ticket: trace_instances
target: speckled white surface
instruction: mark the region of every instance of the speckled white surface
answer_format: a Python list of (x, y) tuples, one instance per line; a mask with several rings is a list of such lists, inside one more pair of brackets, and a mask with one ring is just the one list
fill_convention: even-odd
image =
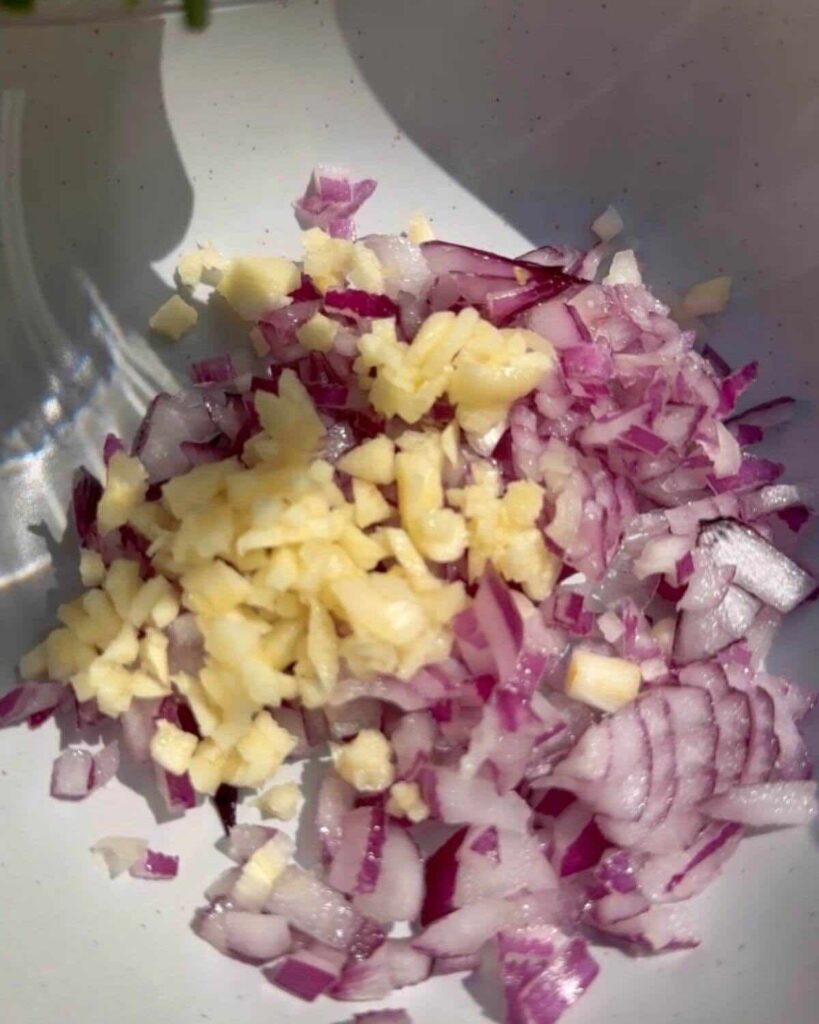
[[(69, 345), (76, 385), (43, 429), (38, 457), (0, 463), (2, 509), (0, 611), (6, 686), (13, 659), (37, 637), (58, 597), (72, 586), (70, 550), (26, 529), (43, 520), (58, 528), (69, 469), (106, 424), (132, 425), (146, 388), (164, 372), (138, 344), (149, 312), (165, 297), (174, 254), (183, 244), (210, 237), (226, 250), (292, 250), (298, 237), (287, 206), (315, 161), (343, 162), (382, 181), (362, 220), (367, 229), (399, 229), (418, 206), (433, 216), (439, 234), (511, 252), (550, 240), (584, 242), (590, 218), (611, 200), (618, 205), (658, 288), (678, 288), (724, 268), (737, 276), (734, 305), (709, 339), (730, 358), (757, 356), (766, 361), (759, 399), (786, 391), (808, 400), (819, 390), (815, 306), (819, 204), (819, 79), (814, 58), (819, 14), (809, 2), (613, 3), (451, 0), (295, 0), (227, 7), (204, 36), (187, 36), (173, 18), (43, 25), (0, 19), (0, 255), (0, 438), (3, 442), (46, 394), (55, 347), (32, 350), (31, 338), (50, 333)], [(223, 959), (194, 938), (186, 927), (201, 890), (224, 862), (213, 846), (217, 828), (209, 808), (159, 826), (132, 788), (115, 783), (81, 806), (51, 802), (46, 787), (58, 736), (48, 728), (0, 734), (0, 1020), (5, 1024), (195, 1024), (203, 1020), (236, 1024), (302, 1020), (323, 1024), (351, 1017), (352, 1007), (328, 1003), (306, 1010), (279, 995), (251, 969)], [(815, 1024), (819, 1002), (818, 833), (806, 830), (751, 839), (701, 903), (702, 949), (647, 962), (603, 950), (603, 973), (566, 1024), (645, 1021), (654, 1024)], [(101, 834), (141, 834), (182, 857), (182, 876), (168, 885), (107, 880), (87, 849)], [(481, 1012), (457, 979), (438, 979), (391, 1001), (415, 1011), (417, 1021), (477, 1021)], [(815, 685), (818, 648), (815, 605), (796, 613), (774, 661)], [(797, 477), (815, 466), (816, 421), (807, 412), (775, 447), (786, 453)], [(230, 325), (209, 316), (197, 339), (158, 356), (178, 372), (216, 338), (236, 340)], [(58, 572), (37, 567), (52, 551)], [(31, 261), (20, 258), (21, 233)]]

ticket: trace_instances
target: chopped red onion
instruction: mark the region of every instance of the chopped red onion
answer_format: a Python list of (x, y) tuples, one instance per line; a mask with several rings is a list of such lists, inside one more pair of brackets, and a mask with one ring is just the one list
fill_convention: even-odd
[(730, 492), (740, 494), (774, 482), (784, 473), (784, 466), (767, 459), (745, 456), (739, 469), (734, 475), (719, 478), (715, 475), (707, 475), (708, 486), (718, 495)]
[(197, 385), (205, 385), (227, 383), (235, 379), (236, 372), (231, 355), (222, 355), (208, 358), (192, 363), (189, 370), (192, 382)]
[(519, 261), (528, 264), (534, 264), (545, 267), (558, 267), (568, 271), (582, 261), (584, 254), (579, 250), (565, 245), (547, 245), (527, 252), (518, 257)]
[(371, 889), (357, 892), (353, 899), (354, 907), (361, 913), (381, 923), (414, 920), (419, 916), (423, 898), (423, 866), (416, 844), (406, 831), (389, 821), (385, 827), (385, 836), (378, 876)]
[(720, 603), (711, 609), (703, 611), (682, 611), (675, 636), (674, 657), (680, 665), (710, 657), (745, 635), (750, 628), (761, 606), (760, 602), (752, 595), (737, 586), (730, 585)]
[(420, 247), (411, 243), (406, 237), (394, 235), (367, 235), (361, 241), (377, 255), (385, 274), (387, 283), (387, 294), (401, 303), (401, 293), (418, 297), (426, 293), (432, 281), (432, 274)]
[[(776, 742), (774, 703), (766, 691), (757, 686), (746, 695), (730, 687), (712, 689), (697, 685), (660, 686), (586, 732), (570, 755), (554, 771), (555, 782), (576, 794), (593, 810), (604, 816), (598, 822), (606, 836), (620, 845), (658, 846), (660, 836), (671, 843), (671, 850), (681, 849), (686, 862), (701, 863), (691, 851), (694, 840), (684, 838), (690, 820), (695, 828), (702, 817), (694, 811), (697, 805), (738, 782), (751, 784), (769, 779), (781, 746)], [(698, 680), (691, 669), (685, 676), (690, 685)]]
[(96, 700), (92, 698), (86, 701), (76, 701), (72, 695), (75, 724), (78, 730), (91, 729), (100, 725), (105, 717), (100, 711)]
[(435, 727), (433, 717), (427, 712), (409, 712), (403, 716), (390, 736), (390, 740), (396, 760), (396, 772), (399, 779), (410, 780), (415, 778), (423, 767), (431, 760), (435, 739)]
[(755, 382), (758, 374), (758, 366), (757, 362), (752, 362), (725, 377), (720, 385), (720, 402), (718, 410), (721, 414), (727, 414), (733, 412), (738, 400), (747, 388)]
[(638, 953), (653, 953), (694, 948), (699, 944), (699, 940), (687, 918), (684, 910), (679, 905), (656, 905), (638, 914), (605, 924), (594, 919), (593, 912), (590, 918), (591, 924), (624, 945), (630, 951)]
[(433, 962), (432, 973), (435, 976), (466, 972), (473, 972), (479, 968), (481, 961), (480, 954), (467, 954), (462, 956), (440, 957), (436, 958)]
[(183, 442), (200, 443), (210, 441), (215, 437), (216, 431), (203, 395), (194, 390), (173, 395), (159, 394), (151, 404), (133, 443), (132, 454), (137, 456), (147, 472), (150, 483), (159, 483), (186, 472), (191, 468), (191, 464), (181, 447)]
[(357, 808), (346, 813), (341, 822), (341, 834), (337, 850), (328, 873), (328, 881), (337, 889), (348, 894), (359, 893), (371, 893), (376, 889), (380, 876), (386, 841), (386, 818), (383, 803), (378, 802), (367, 806)]
[(603, 284), (610, 287), (619, 286), (640, 286), (642, 282), (642, 277), (636, 257), (632, 250), (622, 250), (613, 255), (608, 275), (603, 280)]
[(113, 836), (101, 839), (91, 847), (92, 852), (101, 853), (112, 880), (127, 871), (145, 857), (148, 849), (146, 841), (138, 838)]
[(722, 866), (734, 853), (742, 835), (742, 827), (734, 823), (706, 825), (695, 841), (682, 851), (649, 858), (637, 873), (637, 883), (642, 892), (653, 902), (660, 903), (684, 900), (702, 891), (718, 874)]
[(815, 780), (805, 781), (772, 782), (737, 787), (729, 792), (713, 798), (701, 804), (701, 810), (710, 817), (756, 827), (808, 824), (819, 816), (819, 801), (817, 797), (817, 784)]
[(221, 437), (216, 437), (208, 441), (202, 442), (194, 442), (182, 441), (179, 448), (188, 461), (190, 468), (221, 461), (233, 454), (233, 446), (227, 438)]
[(264, 825), (253, 824), (249, 825), (237, 825), (230, 828), (225, 846), (225, 854), (236, 863), (241, 865), (245, 863), (271, 839), (281, 834), (278, 828)]
[(391, 992), (404, 987), (421, 983), (428, 978), (431, 972), (431, 958), (415, 948), (409, 939), (388, 939), (374, 951), (370, 958), (348, 962), (344, 967), (338, 981), (333, 987), (330, 993), (333, 998), (346, 1001), (373, 1000), (386, 998)]
[(452, 769), (439, 768), (434, 770), (425, 769), (421, 775), (421, 783), (426, 801), (441, 820), (450, 824), (469, 824), (494, 825), (514, 831), (525, 831), (528, 823), (530, 812), (525, 802), (514, 791), (499, 795), (495, 786), (489, 780), (478, 777), (466, 778)]
[(54, 762), (51, 784), (51, 794), (54, 798), (77, 800), (85, 798), (92, 792), (102, 787), (115, 776), (119, 766), (119, 751), (117, 742), (113, 741), (93, 756), (89, 751), (74, 747), (67, 747)]
[(738, 502), (738, 511), (741, 518), (746, 521), (752, 521), (773, 512), (783, 516), (792, 511), (802, 521), (813, 514), (815, 499), (813, 488), (801, 485), (778, 484), (762, 488), (758, 491), (742, 495)]
[(302, 274), (299, 286), (294, 290), (288, 293), (288, 297), (291, 298), (294, 303), (297, 302), (320, 299), (321, 294), (310, 276), (303, 273)]
[(334, 948), (343, 949), (349, 945), (356, 931), (356, 917), (346, 897), (332, 889), (315, 875), (294, 866), (289, 866), (280, 875), (265, 906), (267, 912), (280, 915), (288, 920), (291, 926)]
[(196, 805), (196, 794), (188, 774), (176, 775), (155, 764), (155, 776), (157, 780), (157, 786), (169, 812), (174, 813), (183, 813)]
[(212, 799), (220, 821), (226, 835), (236, 822), (236, 810), (238, 802), (238, 791), (236, 787), (223, 783), (217, 789)]
[(753, 444), (763, 440), (766, 431), (791, 421), (795, 411), (796, 402), (792, 397), (784, 396), (754, 406), (732, 416), (725, 421), (727, 426), (735, 435), (742, 445)]
[(125, 446), (121, 438), (111, 432), (105, 436), (103, 447), (103, 460), (107, 468), (111, 459), (117, 452), (125, 450)]
[(325, 311), (363, 319), (388, 318), (397, 316), (398, 308), (394, 302), (387, 296), (374, 294), (361, 290), (348, 288), (344, 290), (328, 290), (324, 296), (323, 303)]
[(194, 931), (222, 953), (252, 963), (266, 963), (290, 951), (292, 939), (287, 922), (283, 918), (272, 915), (226, 909), (213, 909), (201, 913), (194, 921)]
[(380, 728), (382, 717), (382, 704), (377, 700), (365, 697), (361, 697), (346, 702), (340, 705), (328, 704), (325, 708), (325, 714), (331, 735), (334, 739), (341, 740), (350, 739), (363, 729), (371, 728), (376, 729)]
[(731, 520), (719, 520), (705, 525), (700, 533), (699, 546), (717, 565), (733, 567), (735, 583), (756, 596), (766, 604), (783, 613), (791, 611), (815, 589), (816, 579), (779, 551), (752, 528)]
[(231, 443), (231, 454), (237, 454), (241, 449), (240, 440), (244, 432), (248, 432), (255, 415), (255, 410), (247, 405), (242, 394), (215, 388), (209, 388), (203, 393), (207, 409), (215, 428), (220, 434), (223, 440)]
[(324, 743), (329, 737), (329, 730), (327, 720), (323, 710), (319, 709), (311, 709), (301, 708), (304, 727), (304, 734), (309, 747), (314, 748), (319, 746)]
[(235, 887), (241, 875), (241, 867), (232, 867), (222, 872), (208, 887), (205, 891), (205, 896), (210, 904), (218, 906), (233, 906), (235, 902), (233, 898)]
[(344, 817), (353, 809), (356, 793), (351, 786), (334, 773), (327, 773), (322, 780), (319, 790), (315, 815), (315, 822), (321, 849), (326, 860), (332, 860), (341, 849)]
[(556, 928), (547, 926), (502, 932), (498, 937), (498, 954), (500, 973), (507, 1005), (507, 1020), (528, 1024), (554, 1024), (564, 1012), (579, 999), (597, 975), (599, 968), (589, 953), (585, 942), (579, 938), (567, 938)]
[(572, 312), (575, 307), (562, 299), (556, 298), (533, 306), (523, 317), (526, 326), (548, 340), (559, 350), (580, 347), (592, 340), (584, 321), (576, 319)]
[(27, 681), (0, 697), (0, 728), (18, 724), (36, 715), (53, 711), (61, 701), (65, 692), (64, 684), (57, 682), (41, 682)]
[(498, 678), (503, 682), (514, 678), (523, 641), (523, 622), (510, 590), (489, 564), (482, 578), (473, 606), (478, 627), (487, 640)]
[[(398, 308), (398, 323), (402, 334), (407, 341), (413, 341), (427, 314), (427, 305), (426, 301), (406, 291), (399, 291), (397, 298)], [(338, 335), (335, 342), (338, 344)]]
[(707, 612), (721, 604), (735, 578), (736, 568), (731, 565), (721, 565), (707, 556), (703, 557), (699, 551), (692, 556), (696, 570), (688, 580), (685, 593), (677, 606), (680, 610), (699, 612)]
[(98, 542), (97, 515), (97, 508), (103, 492), (102, 484), (89, 472), (84, 468), (79, 468), (74, 477), (72, 495), (72, 508), (75, 527), (81, 546), (88, 548), (95, 548)]
[(265, 977), (278, 987), (308, 1002), (314, 1001), (317, 997), (330, 989), (340, 976), (344, 958), (343, 953), (323, 947), (318, 949), (308, 947), (293, 952), (283, 957), (270, 967), (263, 970)]
[(92, 790), (96, 790), (106, 785), (116, 774), (119, 768), (120, 760), (119, 744), (117, 740), (114, 740), (93, 755)]
[(468, 834), (468, 829), (464, 827), (456, 831), (431, 854), (427, 858), (424, 865), (424, 901), (420, 915), (420, 922), (424, 927), (454, 909), (453, 899), (458, 869), (457, 853)]
[(341, 169), (321, 166), (315, 168), (304, 195), (293, 203), (299, 225), (304, 229), (319, 227), (333, 237), (350, 239), (355, 237), (354, 215), (375, 190), (378, 184), (369, 178), (358, 182), (351, 181), (347, 172)]
[[(496, 290), (497, 299), (490, 301), (491, 292), (484, 291), (477, 304), (486, 304), (487, 311), (493, 319), (504, 320), (536, 303), (549, 300), (578, 281), (554, 266), (545, 266), (524, 260), (514, 260), (485, 251), (440, 241), (422, 243), (421, 250), (432, 272), (437, 275), (461, 275), (459, 281), (465, 284), (467, 280), (477, 285), (481, 279), (509, 282), (509, 291)], [(522, 284), (519, 274), (524, 275)]]
[(458, 868), (452, 899), (454, 907), (464, 907), (486, 898), (509, 897), (525, 891), (536, 893), (557, 889), (558, 880), (546, 857), (545, 845), (541, 835), (530, 835), (502, 830), (478, 830), (478, 837), (473, 839), (476, 830), (470, 830), (466, 842), (457, 853)]
[[(321, 302), (316, 298), (296, 301), (278, 309), (267, 312), (258, 323), (258, 327), (269, 348), (270, 354), (279, 364), (288, 364), (293, 363), (305, 355), (305, 350), (297, 340), (296, 332), (320, 310)], [(255, 378), (250, 389), (277, 392), (278, 375), (281, 371), (281, 365), (276, 368), (275, 379)]]
[(487, 293), (483, 303), (473, 303), (481, 307), (484, 314), (494, 325), (503, 326), (533, 306), (552, 299), (577, 283), (577, 279), (557, 270), (537, 274), (535, 279), (525, 284), (512, 287), (504, 287)]
[[(368, 697), (392, 704), (406, 712), (422, 710), (432, 701), (415, 685), (415, 680), (405, 682), (389, 676), (377, 676), (370, 680), (352, 678), (340, 679), (329, 702), (334, 705), (344, 705), (361, 697)], [(436, 698), (444, 695), (440, 692), (435, 694)]]
[(510, 904), (500, 898), (488, 898), (455, 910), (431, 924), (412, 941), (414, 947), (432, 957), (469, 955), (475, 953), (491, 938), (504, 928), (511, 921), (512, 911)]
[(196, 677), (204, 663), (204, 641), (193, 614), (184, 611), (167, 627), (169, 671), (173, 674), (185, 673)]
[(130, 875), (135, 878), (151, 880), (169, 880), (177, 877), (179, 864), (179, 857), (148, 849), (129, 868)]
[(160, 697), (150, 699), (133, 699), (129, 707), (120, 717), (120, 721), (125, 748), (133, 759), (138, 762), (147, 762), (150, 758), (150, 743), (156, 728), (156, 721), (161, 703)]
[(567, 877), (586, 870), (596, 865), (609, 844), (600, 831), (591, 811), (581, 803), (573, 803), (556, 817), (551, 829), (551, 860), (560, 877)]

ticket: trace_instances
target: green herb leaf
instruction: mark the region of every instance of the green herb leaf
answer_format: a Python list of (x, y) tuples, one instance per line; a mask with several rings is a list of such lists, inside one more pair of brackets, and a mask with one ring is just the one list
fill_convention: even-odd
[(196, 29), (203, 29), (208, 25), (209, 19), (209, 0), (184, 0), (184, 5), (186, 20), (189, 27)]
[[(189, 27), (195, 29), (204, 29), (209, 24), (210, 10), (210, 0), (184, 0), (185, 19)], [(35, 0), (0, 0), (0, 8), (19, 11), (31, 10), (35, 4)], [(140, 0), (125, 0), (125, 6), (135, 6)]]
[(34, 4), (34, 0), (0, 0), (0, 6), (8, 9), (21, 11), (33, 8)]

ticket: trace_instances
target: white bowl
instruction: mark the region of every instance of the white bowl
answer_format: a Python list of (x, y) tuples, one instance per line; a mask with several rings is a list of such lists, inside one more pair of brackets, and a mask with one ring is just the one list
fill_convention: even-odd
[[(146, 319), (168, 293), (175, 252), (197, 240), (212, 239), (227, 251), (295, 251), (297, 236), (289, 205), (316, 162), (342, 163), (381, 181), (361, 220), (369, 230), (400, 230), (413, 209), (426, 209), (441, 236), (513, 253), (545, 241), (584, 242), (591, 219), (610, 201), (618, 204), (652, 283), (664, 292), (724, 270), (736, 279), (732, 309), (709, 330), (709, 340), (732, 361), (758, 356), (763, 364), (758, 400), (785, 392), (810, 400), (819, 384), (819, 347), (815, 343), (819, 86), (815, 58), (819, 13), (807, 0), (762, 7), (740, 0), (676, 6), (630, 2), (548, 4), (541, 0), (357, 0), (221, 5), (207, 34), (188, 34), (175, 14), (155, 18), (156, 2), (123, 19), (117, 5), (41, 3), (38, 20), (0, 15), (0, 253), (1, 442), (0, 624), (8, 685), (13, 661), (39, 637), (60, 599), (76, 585), (74, 550), (62, 536), (70, 471), (81, 460), (98, 466), (100, 440), (108, 428), (130, 431), (150, 393), (214, 343), (238, 343), (231, 326), (208, 317), (195, 340), (153, 349), (144, 341)], [(135, 791), (115, 783), (82, 805), (54, 803), (46, 795), (57, 736), (47, 728), (0, 735), (0, 813), (4, 827), (0, 867), (0, 1003), (3, 1022), (115, 1024), (340, 1020), (354, 1009), (325, 1001), (308, 1008), (281, 995), (250, 968), (222, 959), (186, 927), (204, 886), (222, 866), (209, 807), (160, 827)], [(753, 837), (698, 904), (704, 940), (699, 950), (641, 961), (603, 950), (601, 976), (567, 1022), (813, 1024), (819, 1003), (817, 833), (806, 829)], [(87, 848), (103, 834), (140, 834), (183, 856), (180, 879), (164, 885), (107, 880)], [(482, 1013), (461, 982), (450, 977), (399, 994), (389, 1005), (406, 1005), (420, 1021), (474, 1021)], [(812, 684), (818, 654), (815, 604), (793, 614), (774, 656), (776, 666)], [(797, 479), (815, 466), (816, 421), (806, 413), (778, 444)]]

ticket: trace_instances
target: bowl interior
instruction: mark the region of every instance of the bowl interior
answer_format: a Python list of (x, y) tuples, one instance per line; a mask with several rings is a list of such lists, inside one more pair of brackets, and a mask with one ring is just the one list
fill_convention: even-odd
[[(244, 346), (241, 330), (208, 309), (194, 338), (166, 346), (147, 339), (147, 317), (169, 295), (175, 253), (198, 240), (211, 240), (227, 252), (296, 252), (298, 234), (289, 206), (315, 162), (344, 164), (381, 181), (361, 220), (365, 229), (399, 231), (418, 207), (429, 213), (440, 236), (513, 253), (550, 241), (584, 244), (591, 220), (610, 202), (617, 204), (652, 285), (665, 296), (718, 272), (735, 276), (731, 310), (705, 326), (708, 339), (731, 363), (761, 360), (754, 402), (786, 393), (801, 399), (797, 421), (769, 443), (797, 480), (814, 474), (819, 350), (813, 342), (819, 206), (819, 77), (814, 64), (819, 8), (798, 0), (772, 7), (745, 3), (544, 5), (541, 1), (342, 0), (294, 3), (223, 4), (204, 36), (185, 33), (176, 15), (157, 17), (151, 4), (133, 18), (104, 3), (81, 20), (64, 21), (43, 4), (38, 22), (0, 15), (0, 502), (0, 631), (8, 685), (13, 661), (37, 640), (61, 599), (77, 586), (75, 544), (63, 533), (71, 471), (81, 461), (97, 469), (103, 434), (132, 430), (152, 393), (184, 377), (188, 363), (215, 346)], [(7, 950), (0, 971), (0, 999), (14, 1024), (45, 1024), (72, 1007), (71, 1019), (168, 1022), (294, 1020), (328, 1023), (346, 1016), (340, 1005), (295, 1006), (247, 969), (211, 954), (186, 928), (201, 891), (224, 862), (212, 846), (217, 826), (208, 808), (161, 828), (129, 785), (107, 788), (83, 806), (54, 804), (45, 795), (57, 737), (48, 727), (34, 734), (21, 729), (0, 737), (0, 810), (7, 824), (0, 875)], [(807, 1024), (815, 1020), (817, 943), (816, 832), (804, 830), (752, 838), (698, 907), (705, 942), (693, 953), (640, 962), (603, 950), (604, 971), (571, 1021), (729, 1022)], [(168, 886), (106, 881), (87, 848), (104, 834), (146, 835), (183, 856), (181, 878)], [(476, 1020), (474, 994), (490, 1015), (494, 997), (449, 978), (399, 994), (420, 1020)], [(815, 604), (794, 613), (773, 656), (775, 667), (812, 685), (819, 651)]]

